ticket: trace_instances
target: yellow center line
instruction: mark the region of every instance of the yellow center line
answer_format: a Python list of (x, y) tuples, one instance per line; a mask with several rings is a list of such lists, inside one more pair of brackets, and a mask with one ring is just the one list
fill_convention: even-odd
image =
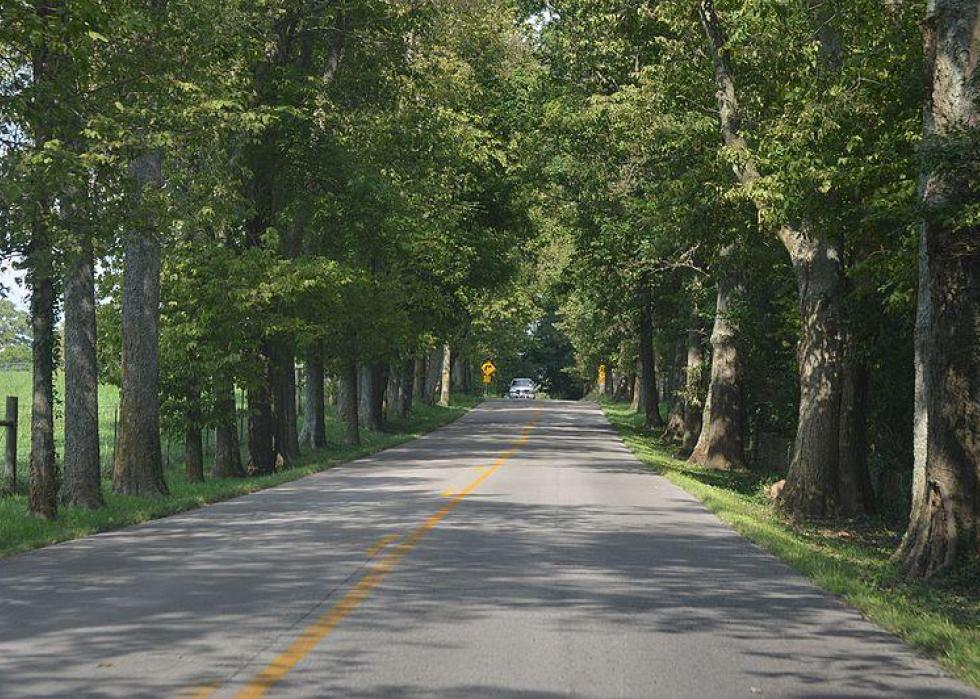
[(399, 538), (399, 535), (395, 534), (391, 534), (380, 538), (367, 550), (366, 554), (368, 558), (372, 558), (379, 552), (391, 543)]
[(180, 695), (181, 699), (208, 699), (220, 688), (221, 683), (217, 681), (209, 684), (187, 690)]
[[(458, 493), (445, 505), (416, 528), (394, 547), (356, 583), (350, 591), (304, 630), (297, 639), (265, 668), (251, 679), (236, 696), (240, 699), (257, 699), (264, 696), (267, 691), (282, 679), (346, 617), (351, 614), (396, 565), (413, 549), (426, 533), (435, 527), (461, 502), (508, 461), (517, 452), (517, 448), (512, 446), (501, 454), (484, 472)], [(521, 444), (526, 443), (529, 433), (535, 426), (540, 416), (541, 408), (537, 407), (533, 416), (522, 431)]]

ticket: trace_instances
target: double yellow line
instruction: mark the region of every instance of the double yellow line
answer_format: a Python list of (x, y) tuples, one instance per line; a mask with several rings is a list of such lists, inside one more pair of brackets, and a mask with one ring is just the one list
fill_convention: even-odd
[[(338, 601), (302, 631), (299, 637), (267, 666), (250, 680), (235, 696), (239, 699), (258, 699), (283, 678), (327, 636), (338, 624), (358, 607), (402, 559), (413, 549), (424, 536), (447, 516), (469, 495), (498, 470), (526, 444), (530, 434), (540, 418), (542, 408), (538, 407), (514, 444), (500, 455), (485, 471), (455, 495), (439, 510), (414, 529), (385, 555)], [(199, 688), (185, 695), (203, 699), (211, 696), (220, 686), (214, 684)], [(369, 557), (374, 556), (392, 541), (393, 537), (385, 537), (369, 551)]]

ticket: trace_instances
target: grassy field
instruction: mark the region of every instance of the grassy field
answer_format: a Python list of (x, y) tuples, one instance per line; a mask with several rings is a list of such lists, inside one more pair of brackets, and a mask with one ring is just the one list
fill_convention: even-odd
[(671, 457), (670, 448), (642, 429), (642, 418), (623, 405), (604, 404), (606, 414), (638, 458), (677, 485), (702, 500), (706, 506), (743, 535), (783, 559), (820, 586), (847, 601), (870, 619), (939, 661), (949, 672), (980, 688), (980, 569), (961, 569), (923, 584), (906, 580), (888, 559), (898, 543), (899, 534), (873, 521), (804, 526), (791, 521), (774, 508), (764, 491), (778, 476), (753, 472), (730, 473), (700, 469)]
[[(19, 398), (18, 421), (18, 469), (21, 482), (26, 479), (30, 445), (31, 374), (30, 370), (16, 370), (0, 369), (0, 406), (7, 396), (15, 396)], [(104, 385), (99, 387), (99, 405), (101, 448), (101, 457), (104, 474), (110, 468), (114, 436), (114, 425), (116, 412), (119, 402), (119, 390), (113, 386)], [(64, 421), (63, 401), (64, 393), (64, 376), (59, 371), (55, 384), (56, 406), (56, 449), (61, 455), (63, 447)]]
[[(165, 476), (171, 492), (168, 497), (153, 499), (114, 495), (104, 486), (107, 506), (95, 512), (81, 508), (62, 508), (56, 521), (43, 521), (28, 515), (23, 490), (14, 495), (0, 498), (0, 557), (43, 546), (153, 519), (270, 487), (302, 477), (410, 440), (455, 420), (479, 402), (475, 397), (456, 395), (450, 408), (416, 404), (410, 417), (404, 421), (392, 421), (384, 432), (362, 431), (362, 444), (358, 447), (331, 446), (324, 450), (306, 451), (296, 467), (268, 476), (226, 480), (209, 480), (201, 484), (191, 484), (185, 480), (177, 449)], [(327, 421), (327, 435), (329, 445), (340, 445), (345, 427), (339, 419), (330, 414)], [(103, 430), (103, 447), (111, 449), (113, 408)], [(26, 477), (26, 455), (18, 466), (24, 481)], [(115, 398), (117, 394), (106, 389), (107, 398)], [(0, 394), (11, 384), (0, 384)], [(22, 411), (22, 422), (28, 422)]]

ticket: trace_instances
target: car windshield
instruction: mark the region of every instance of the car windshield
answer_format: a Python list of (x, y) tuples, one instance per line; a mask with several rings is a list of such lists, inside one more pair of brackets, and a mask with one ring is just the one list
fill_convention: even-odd
[(512, 387), (531, 387), (534, 383), (529, 379), (515, 379), (512, 383)]

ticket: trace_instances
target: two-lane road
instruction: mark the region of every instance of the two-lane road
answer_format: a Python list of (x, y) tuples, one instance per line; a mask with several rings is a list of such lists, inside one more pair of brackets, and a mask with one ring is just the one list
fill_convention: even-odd
[(373, 457), (280, 487), (182, 515), (0, 561), (0, 696), (142, 696), (476, 697), (973, 697), (977, 695), (723, 525), (693, 498), (639, 466), (593, 404), (490, 402), (439, 432)]

